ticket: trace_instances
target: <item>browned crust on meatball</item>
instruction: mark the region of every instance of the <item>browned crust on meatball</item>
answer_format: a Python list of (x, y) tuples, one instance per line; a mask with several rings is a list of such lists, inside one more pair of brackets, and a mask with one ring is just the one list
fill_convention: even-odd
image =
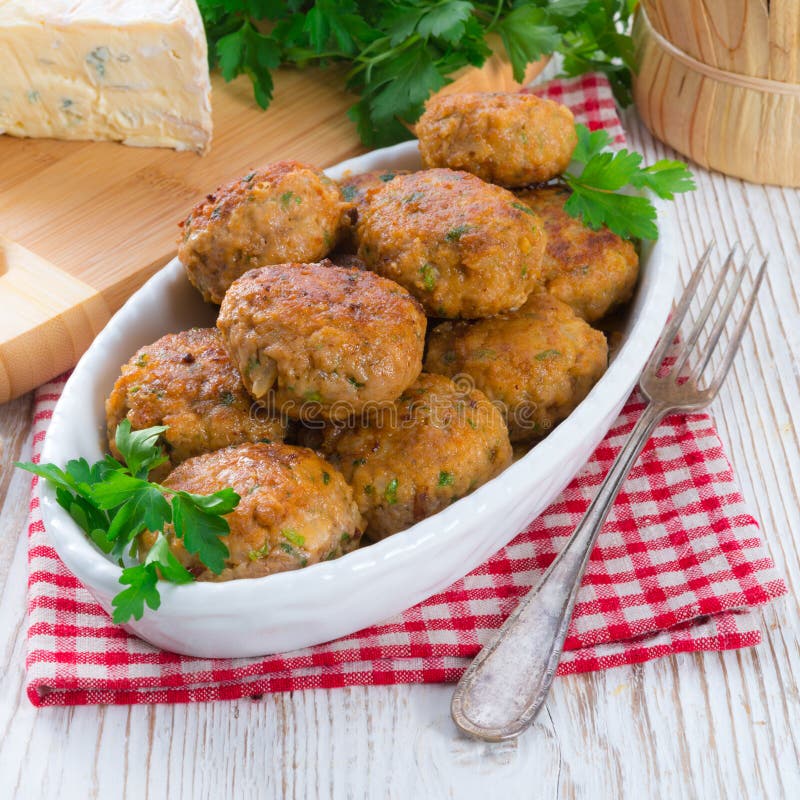
[(167, 335), (140, 350), (125, 364), (106, 402), (107, 432), (111, 452), (117, 459), (121, 457), (115, 445), (115, 434), (118, 424), (128, 418), (134, 431), (162, 424), (169, 427), (159, 438), (168, 461), (153, 474), (160, 476), (190, 457), (246, 441), (283, 440), (284, 424), (264, 414), (252, 414), (252, 399), (246, 390), (217, 330), (212, 328), (197, 328), (179, 333)]
[[(236, 578), (254, 578), (295, 569), (340, 556), (357, 547), (364, 524), (353, 498), (352, 490), (339, 471), (311, 450), (282, 444), (255, 443), (228, 448), (184, 461), (163, 483), (167, 488), (205, 495), (230, 487), (241, 497), (237, 507), (225, 516), (231, 531), (223, 540), (229, 551), (223, 571), (218, 575), (209, 570), (195, 554), (188, 552), (169, 525), (166, 531), (171, 550), (198, 581), (224, 581)], [(155, 534), (143, 533), (141, 555), (145, 554), (155, 541)]]
[(631, 299), (639, 274), (639, 259), (634, 245), (603, 226), (597, 232), (564, 211), (564, 206), (571, 193), (566, 187), (546, 187), (539, 189), (518, 192), (518, 197), (542, 218), (547, 235), (547, 245), (544, 258), (544, 274), (547, 291), (572, 307), (577, 314), (589, 322), (597, 321)]
[(566, 170), (577, 142), (572, 112), (561, 104), (526, 93), (467, 93), (436, 96), (430, 100), (416, 127), (423, 163), (427, 166), (466, 170), (489, 182), (510, 187), (516, 187), (549, 180)]
[(217, 324), (251, 394), (267, 401), (294, 419), (308, 415), (345, 417), (357, 412), (368, 402), (395, 399), (415, 380), (421, 370), (426, 321), (420, 306), (404, 288), (371, 272), (316, 264), (285, 264), (250, 271), (232, 285), (223, 302)]
[(332, 456), (353, 488), (356, 501), (367, 522), (367, 535), (374, 540), (382, 539), (436, 513), (500, 473), (511, 463), (511, 448), (503, 419), (484, 394), (470, 387), (460, 388), (448, 377), (424, 374), (390, 407), (384, 407), (361, 425), (354, 427), (329, 426), (324, 432), (321, 447)]
[(351, 204), (345, 202), (338, 185), (313, 166), (294, 161), (280, 161), (250, 172), (242, 178), (219, 188), (198, 204), (181, 224), (183, 231), (178, 243), (178, 255), (191, 281), (207, 301), (220, 303), (229, 285), (247, 270), (264, 264), (315, 261), (322, 258), (334, 248), (343, 231), (350, 223)]
[(374, 271), (403, 285), (418, 299), (431, 316), (454, 318), (482, 317), (519, 307), (538, 284), (545, 245), (543, 226), (537, 216), (507, 190), (488, 184), (471, 174), (444, 169), (432, 169), (397, 177), (373, 195), (358, 221), (359, 256)]
[(565, 304), (548, 294), (533, 294), (519, 311), (473, 322), (444, 322), (430, 334), (425, 364), (426, 371), (449, 375), (468, 374), (483, 392), (503, 410), (513, 442), (530, 441), (545, 435), (578, 405), (605, 371), (607, 364), (607, 343), (602, 333), (593, 329)]

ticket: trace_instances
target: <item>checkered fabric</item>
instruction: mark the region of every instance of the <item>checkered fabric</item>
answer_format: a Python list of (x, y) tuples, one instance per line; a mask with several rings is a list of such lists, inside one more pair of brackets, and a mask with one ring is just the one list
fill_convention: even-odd
[[(34, 478), (29, 531), (29, 562), (27, 692), (34, 705), (173, 702), (231, 699), (279, 691), (361, 685), (454, 681), (552, 561), (575, 527), (644, 406), (635, 393), (590, 461), (558, 499), (522, 533), (486, 563), (444, 591), (391, 620), (330, 643), (278, 656), (230, 660), (195, 659), (161, 651), (126, 633), (112, 621), (60, 561), (43, 527)], [(702, 414), (669, 417), (659, 426), (621, 492), (593, 552), (578, 599), (558, 673), (564, 675), (635, 663), (674, 653), (755, 646), (760, 640), (757, 615), (748, 610), (787, 592), (760, 540), (756, 522), (747, 512), (710, 417)], [(608, 129), (619, 144), (625, 140), (607, 83), (596, 75), (551, 83), (540, 92), (572, 107), (579, 121)], [(37, 392), (34, 422), (33, 458), (38, 461), (52, 412), (65, 381), (63, 376)]]

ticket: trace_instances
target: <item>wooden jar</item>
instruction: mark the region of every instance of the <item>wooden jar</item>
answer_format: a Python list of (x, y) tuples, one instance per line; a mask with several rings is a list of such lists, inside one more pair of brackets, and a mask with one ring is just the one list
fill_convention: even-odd
[(639, 73), (634, 78), (634, 99), (641, 118), (654, 135), (703, 166), (759, 183), (800, 187), (800, 0), (670, 0), (641, 0), (633, 31)]

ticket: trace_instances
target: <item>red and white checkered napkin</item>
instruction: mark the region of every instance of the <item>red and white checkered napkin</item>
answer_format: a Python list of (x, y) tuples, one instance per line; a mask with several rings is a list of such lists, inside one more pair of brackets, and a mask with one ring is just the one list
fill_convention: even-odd
[[(221, 699), (308, 688), (423, 682), (453, 681), (548, 566), (575, 527), (644, 405), (635, 394), (591, 460), (558, 500), (524, 532), (482, 566), (441, 593), (393, 619), (334, 642), (280, 656), (232, 660), (195, 659), (160, 651), (118, 628), (60, 562), (44, 530), (34, 485), (29, 532), (29, 614), (28, 695), (35, 705), (106, 703), (182, 702)], [(597, 542), (578, 599), (558, 674), (575, 673), (640, 662), (672, 653), (754, 646), (761, 640), (757, 617), (749, 609), (787, 592), (760, 542), (757, 525), (746, 510), (713, 425), (708, 415), (672, 416), (661, 423), (630, 476)], [(552, 84), (543, 92), (571, 106), (581, 122), (608, 128), (618, 142), (625, 141), (608, 87), (601, 78), (589, 77)], [(38, 460), (49, 421), (64, 382), (63, 377), (39, 389), (35, 407), (34, 460)]]

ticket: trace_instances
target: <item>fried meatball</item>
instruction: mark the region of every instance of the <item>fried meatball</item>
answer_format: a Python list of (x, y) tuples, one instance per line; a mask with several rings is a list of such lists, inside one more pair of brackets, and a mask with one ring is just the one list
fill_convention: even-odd
[(466, 373), (475, 381), (475, 385), (504, 410), (512, 442), (529, 441), (546, 434), (575, 408), (605, 371), (607, 364), (607, 344), (604, 336), (574, 314), (570, 307), (549, 294), (533, 294), (519, 311), (475, 322), (445, 322), (434, 329), (430, 337), (425, 364), (426, 371), (452, 376)]
[(178, 255), (190, 280), (208, 302), (220, 303), (227, 289), (234, 280), (253, 267), (278, 263), (316, 261), (332, 250), (343, 228), (349, 223), (348, 214), (351, 206), (345, 202), (338, 185), (316, 168), (293, 161), (282, 161), (252, 172), (241, 179), (220, 188), (195, 207), (183, 223), (183, 234), (179, 242)]
[(358, 256), (374, 271), (403, 285), (419, 300), (430, 315), (447, 318), (468, 318), (483, 317), (519, 307), (538, 284), (545, 245), (544, 229), (538, 217), (507, 190), (488, 184), (471, 174), (443, 169), (433, 169), (396, 177), (372, 196), (357, 222)]
[[(173, 471), (163, 483), (168, 489), (206, 495), (230, 486), (241, 498), (234, 510), (225, 516), (230, 526), (230, 534), (222, 539), (229, 551), (222, 573), (216, 574), (203, 564), (197, 555), (188, 551), (169, 525), (166, 531), (170, 548), (181, 563), (200, 581), (223, 581), (239, 578), (256, 578), (339, 557), (357, 546), (363, 529), (363, 522), (349, 486), (339, 471), (311, 450), (282, 444), (255, 443), (239, 445), (187, 460)], [(155, 542), (155, 534), (143, 534), (142, 557)]]
[(544, 258), (544, 271), (547, 291), (572, 307), (577, 314), (588, 322), (594, 322), (630, 299), (638, 277), (639, 267), (638, 255), (632, 243), (623, 239), (604, 226), (596, 232), (565, 211), (564, 206), (571, 193), (565, 187), (546, 187), (541, 189), (518, 192), (518, 196), (542, 218), (547, 235), (547, 245)]
[(143, 347), (125, 364), (106, 403), (107, 431), (111, 453), (120, 458), (115, 443), (117, 424), (128, 418), (134, 431), (163, 424), (169, 427), (159, 438), (168, 461), (158, 469), (157, 476), (163, 475), (186, 459), (231, 445), (262, 440), (281, 441), (284, 435), (284, 424), (264, 414), (253, 413), (252, 400), (228, 354), (219, 332), (212, 328), (197, 328), (179, 333), (166, 335), (151, 345)]
[(428, 103), (425, 111), (416, 126), (423, 163), (427, 166), (466, 170), (489, 182), (512, 187), (547, 181), (566, 170), (577, 142), (573, 115), (569, 109), (553, 101), (522, 93), (469, 93), (433, 97)]
[(359, 411), (368, 402), (395, 399), (414, 381), (421, 371), (426, 319), (419, 305), (404, 288), (371, 272), (316, 264), (287, 264), (254, 269), (235, 281), (224, 298), (217, 323), (233, 360), (238, 366), (247, 389), (255, 398), (265, 398), (294, 419), (310, 414), (343, 417)]
[(470, 387), (462, 390), (451, 380), (442, 376), (424, 374), (390, 407), (384, 406), (363, 425), (354, 427), (328, 426), (322, 448), (333, 453), (332, 462), (338, 464), (353, 489), (360, 510), (367, 521), (367, 535), (374, 540), (382, 539), (436, 513), (500, 473), (511, 463), (511, 448), (506, 427), (500, 414), (483, 393)]

